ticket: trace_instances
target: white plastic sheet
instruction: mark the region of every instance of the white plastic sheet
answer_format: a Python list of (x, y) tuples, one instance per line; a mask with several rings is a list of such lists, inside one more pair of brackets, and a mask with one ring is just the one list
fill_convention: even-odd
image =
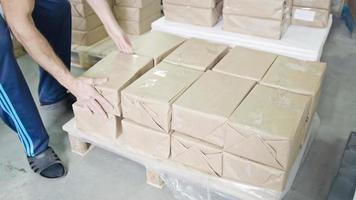
[(330, 17), (328, 26), (325, 28), (314, 28), (291, 25), (283, 36), (281, 40), (271, 39), (229, 32), (222, 30), (223, 24), (223, 20), (213, 27), (205, 27), (173, 22), (168, 21), (163, 17), (152, 23), (152, 30), (157, 31), (165, 32), (188, 38), (199, 38), (218, 43), (226, 44), (232, 47), (236, 46), (240, 46), (263, 51), (291, 57), (303, 60), (316, 61), (320, 60), (324, 46), (332, 24), (332, 17)]

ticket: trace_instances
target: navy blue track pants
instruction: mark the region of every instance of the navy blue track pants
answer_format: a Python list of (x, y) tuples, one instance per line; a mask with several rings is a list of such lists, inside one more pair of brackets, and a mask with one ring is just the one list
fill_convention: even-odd
[[(28, 86), (18, 65), (14, 56), (12, 42), (9, 29), (4, 19), (0, 14), (0, 116), (9, 127), (16, 132), (20, 140), (24, 147), (27, 156), (34, 156), (48, 148), (48, 136)], [(36, 0), (34, 10), (32, 16), (36, 27), (48, 41), (55, 52), (69, 69), (70, 66), (71, 30), (71, 16), (70, 5), (67, 0)], [(38, 92), (39, 98), (41, 105), (47, 105), (59, 102), (65, 98), (67, 94), (67, 90), (62, 86), (48, 73), (41, 68), (39, 68), (40, 79), (39, 83)]]

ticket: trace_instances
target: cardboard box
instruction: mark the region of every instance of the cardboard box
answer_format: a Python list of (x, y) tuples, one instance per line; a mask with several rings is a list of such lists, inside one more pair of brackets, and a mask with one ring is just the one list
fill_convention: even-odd
[(116, 139), (121, 132), (121, 119), (113, 115), (109, 114), (107, 118), (100, 115), (94, 114), (89, 110), (78, 103), (74, 103), (76, 104), (73, 104), (73, 110), (75, 118), (76, 126), (79, 129), (86, 133), (92, 133), (100, 137), (104, 137), (112, 140)]
[(323, 28), (327, 26), (329, 22), (330, 11), (329, 10), (321, 9), (309, 8), (293, 6), (292, 24), (295, 25), (305, 26)]
[(223, 1), (219, 1), (215, 8), (200, 8), (188, 6), (177, 5), (168, 3), (164, 3), (163, 8), (165, 16), (165, 19), (176, 22), (191, 24), (195, 25), (212, 27), (213, 26), (218, 22), (222, 13), (223, 3)]
[(164, 159), (168, 159), (170, 154), (170, 134), (160, 132), (137, 124), (131, 121), (124, 119), (122, 122), (122, 127), (123, 131), (121, 136), (119, 137), (118, 142), (122, 145), (129, 147), (131, 151), (137, 152), (142, 154), (151, 156), (157, 158)]
[(177, 98), (201, 76), (202, 72), (167, 63), (162, 62), (148, 72), (124, 90), (122, 92), (121, 96), (122, 100), (123, 116), (140, 124), (153, 128), (153, 129), (169, 133), (171, 125), (172, 111), (171, 106)]
[(293, 0), (293, 5), (295, 6), (304, 7), (315, 8), (329, 10), (331, 5), (331, 0)]
[(139, 35), (151, 30), (151, 26), (152, 22), (153, 22), (162, 16), (161, 12), (157, 12), (159, 13), (154, 14), (150, 17), (142, 21), (138, 22), (134, 21), (122, 20), (118, 20), (118, 22), (123, 30), (128, 34), (135, 35)]
[(149, 18), (153, 15), (161, 12), (161, 2), (160, 0), (156, 0), (151, 3), (151, 4), (147, 6), (142, 8), (126, 7), (118, 6), (114, 6), (115, 17), (119, 20), (137, 21), (136, 22), (142, 21)]
[(121, 116), (121, 107), (120, 105), (121, 101), (120, 92), (143, 74), (153, 67), (153, 61), (151, 58), (142, 56), (134, 55), (129, 55), (120, 53), (115, 51), (111, 53), (92, 67), (86, 72), (81, 76), (92, 78), (109, 78), (108, 82), (101, 85), (95, 86), (97, 90), (101, 93), (103, 97), (107, 99), (114, 107), (114, 109), (111, 114), (118, 116)]
[(139, 55), (147, 56), (153, 58), (156, 66), (159, 63), (173, 51), (180, 45), (185, 41), (185, 39), (177, 36), (161, 32), (152, 31), (143, 35), (132, 41), (133, 48), (135, 53)]
[(319, 97), (322, 84), (325, 75), (326, 69), (326, 63), (316, 62), (304, 61), (282, 56), (279, 56), (266, 74), (264, 78), (262, 79), (261, 84), (268, 86), (286, 90), (300, 94), (312, 96), (313, 98), (312, 104), (310, 112), (312, 116), (316, 109), (319, 101)]
[(260, 51), (246, 48), (242, 47), (236, 47), (231, 49), (229, 53), (212, 69), (215, 71), (226, 74), (256, 81), (260, 81), (278, 56), (270, 53)]
[(223, 147), (224, 143), (224, 125), (230, 116), (249, 92), (255, 84), (255, 82), (211, 71), (208, 71), (187, 90), (173, 105), (172, 129), (174, 130), (205, 141), (218, 146)]
[(223, 177), (227, 179), (234, 180), (242, 183), (246, 183), (253, 186), (265, 188), (267, 190), (283, 191), (288, 177), (288, 172), (283, 171), (247, 160), (240, 157), (235, 156), (228, 153), (224, 152), (223, 157)]
[(246, 16), (252, 17), (256, 17), (269, 19), (282, 20), (285, 14), (290, 13), (291, 11), (292, 4), (290, 0), (224, 0), (224, 6), (223, 13), (226, 14)]
[(116, 6), (127, 7), (142, 8), (148, 6), (153, 2), (157, 0), (114, 0)]
[[(71, 10), (72, 16), (80, 17), (84, 17), (83, 18), (88, 16), (94, 14), (94, 11), (87, 2), (86, 0), (71, 0), (69, 1), (71, 5)], [(108, 3), (111, 8), (113, 5), (113, 1), (111, 0), (107, 0)]]
[(189, 39), (164, 59), (164, 62), (180, 65), (185, 67), (203, 71), (210, 69), (225, 56), (228, 51), (228, 47), (225, 45), (211, 43), (203, 40), (197, 39)]
[(244, 100), (230, 117), (227, 123), (224, 151), (247, 159), (279, 169), (288, 171), (293, 164), (300, 149), (301, 139), (307, 118), (310, 102), (310, 97), (293, 93), (286, 91), (259, 85), (257, 85)]
[(224, 21), (223, 30), (233, 32), (244, 34), (251, 35), (268, 38), (276, 39), (280, 39), (286, 30), (289, 25), (289, 22), (287, 18), (285, 18), (282, 20), (278, 20), (258, 18), (244, 16), (225, 14), (223, 15)]
[(80, 17), (72, 16), (72, 29), (74, 30), (85, 31), (89, 31), (94, 29), (102, 25), (102, 23), (96, 14), (93, 14), (86, 17)]
[(215, 8), (216, 4), (222, 0), (219, 0), (185, 0), (163, 0), (163, 4), (167, 3), (176, 5), (187, 6), (195, 7), (200, 8)]
[(82, 31), (72, 30), (72, 44), (82, 45), (85, 46), (89, 46), (107, 37), (107, 33), (103, 25), (102, 25), (90, 31)]
[(220, 177), (222, 174), (222, 168), (223, 170), (222, 163), (223, 155), (222, 150), (217, 147), (212, 145), (182, 134), (174, 132), (171, 138), (171, 160), (178, 162), (195, 169), (211, 175)]

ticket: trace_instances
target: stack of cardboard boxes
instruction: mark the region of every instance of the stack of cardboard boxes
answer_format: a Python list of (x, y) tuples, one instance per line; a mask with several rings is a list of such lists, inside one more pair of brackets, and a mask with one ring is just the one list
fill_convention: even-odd
[(327, 26), (329, 21), (331, 2), (331, 0), (294, 0), (293, 3), (293, 9), (292, 24), (294, 25), (298, 25), (314, 27), (323, 28)]
[(213, 0), (201, 1), (197, 0), (193, 1), (189, 0), (163, 0), (163, 6), (164, 12), (166, 19), (177, 22), (203, 26), (213, 26), (217, 23), (221, 16), (223, 5), (223, 0)]
[[(83, 74), (83, 77), (98, 78), (105, 77), (110, 78), (108, 82), (95, 88), (100, 92), (100, 94), (105, 98), (113, 105), (113, 109), (109, 112), (107, 118), (92, 113), (85, 107), (76, 102), (73, 106), (77, 128), (86, 132), (94, 134), (99, 137), (104, 138), (110, 141), (115, 141), (119, 138), (120, 143), (131, 148), (136, 151), (151, 154), (155, 156), (169, 155), (170, 145), (169, 135), (161, 134), (142, 126), (138, 126), (127, 119), (123, 120), (123, 114), (127, 110), (122, 106), (124, 98), (122, 96), (121, 92), (132, 83), (138, 79), (142, 75), (151, 69), (154, 65), (159, 63), (167, 55), (184, 42), (185, 39), (175, 36), (158, 32), (151, 32), (144, 35), (133, 42), (134, 50), (135, 54), (131, 55), (122, 54), (118, 52), (114, 52), (107, 56)], [(155, 142), (160, 141), (168, 138), (164, 150), (158, 151), (158, 155), (154, 154), (152, 148), (156, 147)], [(146, 137), (145, 143), (141, 140)], [(144, 131), (136, 131), (141, 129)]]
[(290, 23), (291, 14), (292, 0), (226, 0), (224, 2), (223, 19), (224, 17), (224, 30), (234, 32), (265, 37), (269, 38), (280, 39), (282, 35), (286, 30)]
[[(84, 0), (70, 0), (71, 5), (72, 17), (72, 43), (79, 45), (88, 46), (93, 44), (107, 37), (107, 33), (102, 23), (98, 17), (88, 3)], [(108, 0), (109, 5), (112, 6), (112, 1)]]
[[(136, 52), (140, 51), (140, 56), (114, 53), (104, 59), (87, 72), (84, 76), (95, 77), (109, 76), (109, 83), (96, 88), (115, 106), (108, 119), (100, 118), (74, 106), (75, 115), (78, 128), (98, 134), (107, 134), (106, 138), (139, 153), (160, 159), (169, 159), (177, 163), (208, 174), (275, 191), (283, 191), (290, 171), (302, 145), (317, 105), (326, 65), (321, 63), (304, 62), (263, 52), (237, 47), (229, 51), (227, 46), (195, 39), (191, 39), (183, 43), (184, 39), (174, 38), (165, 34), (153, 32), (141, 38), (139, 44), (134, 44)], [(148, 47), (152, 44), (162, 44), (160, 48), (150, 52)], [(166, 42), (159, 42), (166, 35)], [(122, 125), (122, 132), (117, 129)], [(153, 67), (155, 58), (157, 66)]]
[(115, 0), (114, 11), (117, 20), (124, 31), (129, 34), (135, 35), (139, 35), (148, 31), (151, 29), (151, 23), (157, 19), (162, 16), (161, 9), (161, 0), (138, 0), (134, 1), (130, 0)]

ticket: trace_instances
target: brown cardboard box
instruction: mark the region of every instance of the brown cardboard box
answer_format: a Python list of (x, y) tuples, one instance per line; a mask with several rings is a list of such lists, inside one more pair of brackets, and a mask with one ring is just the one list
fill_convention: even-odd
[(241, 47), (234, 47), (212, 70), (215, 71), (226, 74), (256, 81), (260, 81), (273, 63), (277, 57), (277, 56), (271, 53), (264, 52), (245, 48)]
[(152, 31), (143, 35), (132, 41), (133, 49), (136, 54), (151, 57), (154, 59), (155, 65), (159, 63), (173, 51), (180, 45), (185, 41), (185, 39), (177, 36), (161, 32)]
[(312, 119), (318, 105), (321, 92), (321, 87), (324, 77), (326, 69), (326, 63), (303, 61), (287, 57), (279, 56), (275, 62), (262, 80), (261, 84), (272, 87), (286, 90), (300, 94), (311, 96), (312, 100), (309, 112), (308, 118), (308, 122), (302, 137), (302, 141), (303, 143), (310, 125)]
[(118, 6), (114, 6), (114, 10), (116, 18), (119, 20), (123, 20), (134, 21), (138, 22), (150, 18), (150, 16), (161, 12), (161, 2), (160, 0), (156, 0), (151, 3), (151, 4), (147, 6), (142, 8), (126, 7)]
[(173, 104), (172, 129), (174, 130), (205, 141), (218, 146), (223, 147), (225, 134), (222, 128), (230, 116), (252, 88), (255, 84), (255, 82), (212, 71), (208, 71), (198, 80)]
[(287, 172), (270, 167), (260, 164), (251, 161), (243, 158), (232, 155), (228, 153), (224, 152), (223, 157), (223, 177), (227, 179), (234, 180), (242, 183), (246, 183), (254, 186), (277, 191), (283, 191), (288, 177), (288, 172)]
[(326, 63), (315, 62), (305, 61), (295, 59), (287, 57), (279, 56), (274, 63), (263, 79), (262, 78), (261, 84), (272, 87), (278, 88), (305, 95), (309, 95), (313, 97), (310, 113), (310, 118), (314, 113), (319, 101), (320, 92), (326, 69)]
[(90, 31), (82, 31), (72, 30), (72, 43), (74, 44), (86, 46), (89, 46), (107, 37), (107, 33), (103, 25), (102, 25)]
[(217, 147), (212, 145), (182, 134), (175, 132), (171, 135), (171, 158), (172, 160), (206, 173), (211, 175), (220, 177), (222, 174), (222, 163), (223, 155), (222, 150)]
[(275, 39), (280, 39), (286, 30), (289, 25), (289, 21), (286, 17), (282, 20), (277, 20), (258, 18), (243, 16), (236, 15), (224, 14), (223, 19), (224, 17), (224, 22), (223, 29), (227, 31), (245, 34), (258, 36), (263, 37)]
[(144, 75), (132, 84), (122, 91), (121, 95), (123, 112), (123, 116), (127, 119), (129, 119), (141, 124), (163, 132), (169, 132), (171, 125), (171, 111), (172, 113), (171, 105), (191, 84), (201, 76), (202, 72), (162, 62)]
[(330, 12), (329, 10), (321, 9), (309, 8), (293, 6), (292, 24), (295, 25), (306, 26), (323, 28), (327, 26), (329, 22), (329, 18)]
[(200, 8), (188, 6), (177, 5), (168, 3), (164, 3), (163, 8), (165, 15), (166, 19), (171, 21), (190, 24), (204, 26), (212, 27), (213, 26), (218, 22), (222, 13), (223, 3), (223, 1), (219, 1), (219, 3), (213, 8)]
[(284, 16), (288, 11), (289, 13), (291, 8), (287, 7), (292, 5), (288, 5), (287, 0), (225, 0), (224, 3), (224, 11), (223, 9), (224, 14), (240, 15), (244, 16), (257, 17), (269, 19), (274, 19), (279, 20), (283, 19)]
[(111, 114), (118, 116), (121, 116), (120, 97), (120, 92), (126, 87), (138, 78), (144, 73), (153, 67), (153, 62), (151, 58), (142, 56), (132, 55), (123, 54), (118, 52), (112, 52), (107, 56), (92, 67), (86, 72), (81, 76), (92, 78), (109, 78), (108, 82), (96, 87), (96, 89), (115, 107)]
[(178, 5), (187, 6), (202, 8), (214, 8), (216, 5), (220, 0), (163, 0), (164, 5), (166, 3)]
[(118, 20), (118, 22), (123, 30), (128, 34), (135, 35), (139, 35), (151, 30), (151, 26), (152, 22), (153, 22), (162, 16), (161, 12), (159, 12), (157, 13), (152, 15), (148, 18), (142, 21), (138, 22), (134, 21), (122, 20)]
[(75, 117), (76, 127), (86, 133), (92, 133), (98, 135), (99, 137), (103, 137), (111, 139), (116, 139), (121, 131), (121, 119), (112, 115), (108, 114), (108, 118), (95, 114), (91, 113), (88, 109), (83, 107), (80, 104), (76, 103), (74, 104), (73, 105), (73, 110)]
[(89, 31), (94, 29), (102, 25), (102, 23), (96, 14), (93, 14), (86, 17), (85, 18), (81, 17), (72, 16), (72, 28), (73, 30), (84, 31)]
[(132, 151), (151, 156), (157, 158), (164, 159), (168, 159), (170, 154), (170, 134), (160, 132), (137, 124), (124, 118), (122, 121), (122, 127), (123, 131), (121, 135), (118, 140), (119, 143), (123, 145), (128, 146)]
[(304, 128), (307, 118), (310, 102), (310, 97), (293, 93), (286, 91), (259, 85), (257, 85), (239, 106), (227, 121), (224, 151), (250, 160), (276, 168), (288, 171), (293, 164), (300, 148), (302, 132)]
[(115, 1), (115, 5), (117, 6), (128, 7), (141, 8), (145, 7), (149, 5), (153, 2), (157, 0), (113, 0)]
[(220, 61), (223, 56), (228, 52), (228, 47), (225, 45), (211, 43), (203, 40), (197, 39), (189, 39), (169, 55), (164, 61), (169, 63), (176, 64), (186, 67), (202, 71), (205, 71), (212, 68), (216, 63)]
[(293, 4), (294, 6), (305, 7), (313, 8), (324, 9), (329, 10), (331, 5), (331, 0), (293, 0)]
[(71, 6), (71, 10), (72, 16), (80, 17), (85, 18), (87, 16), (94, 14), (94, 12), (93, 10), (88, 3), (84, 0), (70, 0)]
[[(94, 14), (94, 11), (86, 1), (87, 0), (70, 0), (71, 6), (71, 10), (72, 16), (80, 17), (84, 17), (83, 18), (88, 16)], [(111, 8), (113, 5), (113, 1), (111, 0), (107, 0), (108, 3)]]

